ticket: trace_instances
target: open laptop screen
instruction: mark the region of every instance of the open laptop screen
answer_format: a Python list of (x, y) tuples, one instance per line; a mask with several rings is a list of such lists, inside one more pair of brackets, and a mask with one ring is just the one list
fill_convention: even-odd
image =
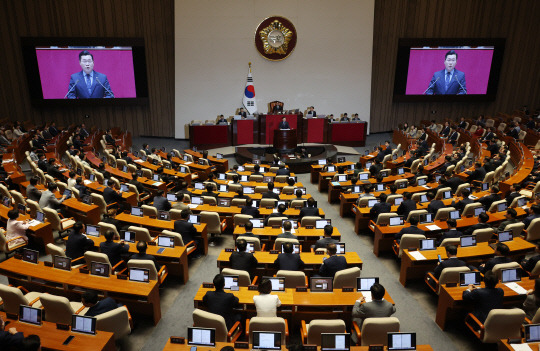
[(407, 350), (416, 350), (416, 333), (388, 333), (388, 351)]
[(87, 334), (92, 334), (92, 335), (96, 333), (96, 324), (97, 318), (93, 317), (83, 316), (74, 314), (72, 317), (72, 326), (71, 331), (76, 332)]
[(480, 285), (481, 279), (481, 273), (479, 272), (461, 272), (460, 275), (460, 286), (467, 286), (471, 284), (474, 285)]
[(158, 246), (163, 247), (174, 248), (174, 238), (172, 237), (160, 235), (161, 236), (158, 236), (157, 244)]
[(321, 351), (346, 351), (350, 350), (350, 337), (348, 333), (321, 333)]
[(188, 327), (188, 345), (214, 346), (215, 346), (215, 328), (206, 328)]
[(392, 226), (396, 226), (403, 225), (403, 217), (398, 216), (396, 217), (390, 217), (389, 220), (389, 225)]
[(264, 223), (262, 219), (250, 219), (250, 221), (253, 225), (254, 228), (262, 228), (264, 227)]
[(22, 259), (23, 261), (31, 263), (36, 264), (38, 263), (39, 253), (38, 251), (34, 250), (27, 249), (25, 248), (22, 253)]
[(253, 349), (272, 350), (277, 350), (281, 349), (281, 332), (273, 332), (257, 331), (253, 331), (252, 336), (253, 346), (252, 344)]
[(318, 229), (325, 229), (323, 228), (327, 225), (331, 225), (331, 220), (327, 219), (322, 219), (320, 220), (316, 220), (316, 224), (315, 228)]
[(518, 270), (516, 268), (513, 268), (509, 269), (502, 269), (501, 272), (501, 282), (504, 283), (512, 282), (516, 282), (521, 280)]
[(177, 197), (175, 193), (167, 193), (167, 200), (169, 201), (173, 201), (173, 202), (177, 201)]
[(311, 292), (332, 292), (333, 290), (333, 278), (329, 277), (311, 277), (310, 280), (310, 288)]
[(68, 257), (66, 257), (54, 255), (53, 258), (53, 267), (57, 269), (65, 270), (70, 271), (71, 269), (71, 259)]
[(97, 237), (101, 236), (100, 235), (99, 227), (94, 225), (86, 225), (86, 235)]
[(434, 250), (436, 249), (435, 240), (436, 239), (421, 239), (420, 242), (420, 250)]
[(129, 268), (129, 273), (128, 271), (130, 281), (143, 282), (149, 282), (149, 270), (144, 268)]
[(476, 235), (469, 235), (465, 236), (461, 236), (460, 239), (460, 246), (463, 247), (467, 247), (476, 246)]
[(42, 310), (43, 309), (30, 307), (31, 306), (20, 305), (19, 308), (19, 321), (22, 322), (37, 325), (41, 325), (42, 321)]
[(357, 280), (357, 291), (370, 291), (371, 286), (374, 284), (379, 283), (379, 278), (377, 277), (368, 277), (362, 278), (358, 277)]
[(285, 278), (281, 277), (277, 277), (263, 276), (263, 279), (269, 279), (272, 285), (272, 291), (285, 291)]
[(36, 220), (40, 222), (44, 223), (45, 219), (45, 214), (43, 212), (37, 211), (36, 212)]
[(120, 233), (120, 237), (122, 241), (123, 240), (130, 243), (135, 243), (135, 232), (122, 230)]
[(200, 215), (189, 214), (189, 223), (194, 224), (195, 226), (195, 224), (199, 225), (201, 222)]
[(225, 275), (224, 278), (225, 282), (224, 289), (231, 289), (239, 286), (239, 276), (237, 275)]
[(138, 207), (132, 207), (131, 210), (131, 215), (142, 217), (143, 216), (143, 212), (142, 208)]
[(93, 275), (104, 277), (109, 277), (110, 273), (110, 267), (108, 264), (92, 261), (91, 264), (91, 268), (90, 272), (92, 276)]
[(527, 343), (532, 342), (536, 342), (540, 341), (540, 324), (528, 324), (524, 325), (525, 329), (525, 342)]

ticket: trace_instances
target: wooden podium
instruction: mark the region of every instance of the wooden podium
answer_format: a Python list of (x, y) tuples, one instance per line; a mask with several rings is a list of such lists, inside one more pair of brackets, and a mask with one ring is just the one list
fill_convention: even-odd
[(274, 148), (282, 150), (284, 149), (289, 150), (295, 149), (297, 146), (297, 129), (290, 129), (286, 130), (276, 129), (274, 132), (273, 144)]

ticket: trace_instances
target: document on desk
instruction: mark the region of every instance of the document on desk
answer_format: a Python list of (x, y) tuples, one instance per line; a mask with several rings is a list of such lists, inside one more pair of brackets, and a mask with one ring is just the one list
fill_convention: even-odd
[(523, 295), (527, 293), (527, 290), (522, 287), (515, 282), (508, 282), (510, 283), (505, 283), (506, 286), (515, 292), (521, 295)]
[(372, 298), (371, 291), (362, 291), (362, 295), (365, 299), (365, 302), (372, 302)]
[(419, 251), (414, 251), (410, 252), (409, 250), (409, 254), (414, 258), (417, 260), (426, 260), (426, 257)]
[(428, 225), (425, 227), (431, 231), (439, 230), (443, 229), (439, 227), (440, 226), (434, 225)]
[(526, 344), (510, 344), (510, 346), (514, 349), (512, 350), (519, 351), (532, 351), (532, 349), (529, 345), (529, 344), (524, 343)]
[(163, 184), (162, 182), (155, 182), (151, 185), (155, 186), (159, 186)]
[(145, 162), (144, 161), (140, 159), (136, 159), (135, 161), (134, 159), (134, 162), (141, 163)]
[(188, 204), (187, 206), (191, 209), (197, 208), (199, 206), (196, 204)]
[(421, 186), (426, 189), (431, 189), (431, 187), (426, 185)]
[(13, 162), (13, 159), (6, 159), (2, 160), (2, 163), (8, 163)]
[(87, 185), (92, 183), (92, 181), (86, 179), (84, 180), (83, 181), (84, 185)]
[(37, 220), (34, 219), (30, 221), (29, 220), (28, 224), (31, 228), (32, 227), (40, 224), (43, 223)]
[(192, 162), (186, 162), (183, 164), (187, 165), (192, 164)]

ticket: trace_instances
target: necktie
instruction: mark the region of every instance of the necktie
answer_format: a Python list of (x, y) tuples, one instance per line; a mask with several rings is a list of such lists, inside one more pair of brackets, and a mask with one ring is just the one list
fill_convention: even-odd
[(446, 84), (445, 89), (448, 90), (448, 85), (449, 87), (451, 75), (450, 72), (447, 72), (446, 75)]
[(91, 95), (91, 85), (92, 87), (91, 81), (90, 74), (86, 74), (86, 83), (89, 95)]

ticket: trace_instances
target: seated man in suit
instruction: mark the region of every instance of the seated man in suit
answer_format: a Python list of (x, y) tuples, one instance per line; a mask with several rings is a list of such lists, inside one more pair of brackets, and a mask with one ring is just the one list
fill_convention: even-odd
[(247, 201), (251, 198), (249, 196), (244, 194), (243, 189), (244, 188), (240, 188), (236, 191), (236, 196), (235, 194), (233, 198), (236, 199), (243, 199)]
[(375, 159), (376, 161), (383, 162), (384, 158), (386, 155), (384, 150), (383, 147), (379, 146), (378, 147), (378, 153)]
[(207, 196), (215, 198), (217, 202), (217, 198), (219, 194), (213, 191), (214, 189), (214, 185), (210, 183), (208, 183), (207, 185), (206, 183), (205, 191), (201, 193), (201, 196)]
[(320, 209), (315, 206), (316, 202), (311, 196), (307, 201), (307, 206), (302, 208), (300, 211), (299, 216), (300, 221), (304, 216), (320, 216), (320, 211), (318, 210)]
[(241, 214), (251, 215), (253, 218), (257, 218), (260, 217), (260, 213), (258, 208), (257, 207), (253, 207), (253, 200), (250, 198), (246, 200), (246, 204), (247, 205), (243, 206), (242, 205)]
[(328, 224), (324, 227), (324, 237), (321, 239), (317, 240), (314, 246), (314, 249), (325, 248), (330, 244), (337, 244), (339, 241), (331, 237), (333, 233), (333, 226)]
[(14, 326), (5, 331), (6, 324), (2, 317), (0, 317), (0, 344), (7, 350), (16, 350), (14, 349), (21, 350), (22, 348), (22, 344), (24, 339), (24, 335), (21, 331), (20, 333)]
[(439, 239), (437, 245), (439, 245), (445, 240), (443, 239), (452, 238), (458, 238), (464, 235), (463, 234), (462, 232), (457, 230), (457, 222), (455, 219), (449, 218), (447, 221), (448, 229)]
[(379, 196), (380, 202), (376, 203), (370, 210), (370, 219), (376, 222), (379, 215), (379, 214), (384, 213), (390, 213), (391, 211), (391, 204), (387, 203), (387, 194), (383, 193)]
[(89, 291), (84, 292), (81, 298), (82, 303), (85, 307), (89, 308), (85, 315), (85, 316), (94, 317), (99, 315), (113, 310), (123, 305), (116, 303), (111, 297), (107, 297), (100, 301), (98, 301), (98, 292), (91, 290), (87, 290)]
[(538, 261), (540, 261), (540, 241), (536, 242), (535, 254), (527, 259), (523, 259), (521, 262), (521, 265), (524, 270), (528, 272), (532, 272), (532, 271), (535, 267)]
[(435, 192), (433, 191), (428, 191), (427, 193), (427, 197), (430, 203), (429, 204), (427, 208), (428, 213), (436, 214), (438, 210), (445, 207), (445, 205), (443, 201), (439, 200), (435, 200)]
[(39, 180), (40, 179), (36, 176), (32, 176), (30, 179), (30, 183), (27, 187), (26, 191), (28, 199), (35, 201), (39, 203), (42, 194), (41, 191), (35, 186), (38, 184)]
[(469, 198), (471, 194), (470, 190), (466, 189), (465, 189), (461, 191), (461, 195), (463, 196), (463, 199), (454, 204), (454, 199), (452, 202), (451, 207), (453, 207), (461, 213), (462, 213), (466, 205), (474, 202), (475, 201)]
[(241, 116), (242, 120), (243, 119), (247, 118), (247, 113), (242, 106), (239, 110), (238, 115)]
[(158, 190), (156, 195), (153, 200), (153, 204), (155, 208), (159, 211), (168, 211), (170, 210), (172, 206), (170, 202), (167, 199), (163, 190)]
[(271, 198), (275, 199), (279, 201), (280, 200), (280, 196), (277, 194), (273, 192), (274, 187), (274, 183), (272, 182), (267, 183), (268, 191), (262, 194), (262, 198)]
[(513, 184), (512, 184), (510, 189), (506, 195), (505, 198), (507, 202), (508, 206), (510, 206), (515, 198), (519, 197), (521, 196), (520, 192), (522, 188), (520, 183), (515, 183)]
[(510, 252), (509, 248), (506, 244), (502, 243), (497, 243), (495, 249), (494, 257), (490, 259), (485, 263), (482, 263), (479, 268), (482, 273), (484, 273), (493, 269), (495, 265), (505, 263), (511, 262), (511, 260), (508, 256)]
[(447, 120), (444, 124), (444, 126), (440, 133), (440, 135), (444, 138), (448, 137), (451, 129), (448, 121)]
[(277, 237), (278, 238), (297, 239), (297, 236), (291, 233), (292, 227), (292, 223), (288, 220), (283, 223), (283, 230), (284, 232), (279, 234)]
[(100, 252), (105, 254), (108, 256), (111, 266), (115, 266), (119, 262), (122, 260), (122, 255), (125, 255), (129, 250), (129, 244), (126, 244), (122, 239), (118, 244), (113, 241), (115, 234), (113, 230), (107, 230), (104, 235), (106, 241), (100, 243)]
[(244, 225), (245, 233), (240, 234), (239, 237), (248, 237), (259, 238), (259, 236), (253, 233), (253, 224), (251, 221), (247, 221)]
[[(66, 242), (66, 256), (71, 258), (73, 260), (84, 256), (84, 253), (94, 247), (94, 242), (83, 234), (85, 231), (85, 226), (82, 222), (78, 221), (73, 226)], [(77, 264), (79, 261), (72, 263)]]
[(497, 232), (500, 232), (504, 230), (506, 226), (512, 224), (517, 223), (519, 222), (516, 217), (517, 217), (517, 211), (513, 208), (508, 208), (505, 215), (506, 220), (500, 223), (499, 227), (497, 228)]
[(366, 302), (365, 296), (357, 300), (353, 306), (352, 315), (353, 319), (361, 329), (364, 320), (371, 317), (389, 317), (397, 311), (394, 305), (384, 299), (385, 289), (381, 284), (375, 282), (370, 289), (372, 301)]
[(493, 309), (499, 309), (503, 308), (503, 303), (504, 291), (500, 288), (496, 288), (498, 281), (498, 276), (491, 271), (487, 271), (484, 275), (484, 280), (485, 288), (480, 288), (471, 284), (463, 293), (463, 298), (464, 302), (469, 302), (474, 308), (473, 315), (482, 323), (484, 323), (489, 313)]
[(316, 117), (317, 115), (315, 109), (314, 111), (314, 106), (310, 106), (309, 108), (308, 106), (307, 116)]
[(477, 229), (481, 229), (490, 228), (490, 227), (487, 223), (489, 220), (489, 216), (486, 212), (482, 212), (478, 217), (478, 219), (479, 223), (473, 225), (468, 228), (464, 231), (464, 235), (472, 235), (473, 231)]
[(236, 243), (238, 251), (233, 251), (230, 256), (229, 261), (232, 269), (247, 271), (250, 275), (250, 279), (253, 280), (255, 273), (256, 266), (258, 262), (253, 253), (246, 252), (247, 246), (247, 241), (243, 239), (239, 239)]
[(454, 50), (450, 50), (445, 55), (445, 62), (444, 60), (445, 69), (435, 72), (424, 94), (429, 95), (463, 95), (467, 94), (466, 82), (465, 77), (465, 73), (456, 69), (455, 68), (458, 56)]
[(483, 197), (478, 200), (484, 207), (484, 208), (487, 212), (493, 203), (493, 202), (501, 200), (501, 199), (498, 193), (499, 193), (499, 188), (497, 185), (493, 185), (490, 190), (491, 194)]
[(463, 267), (467, 266), (465, 262), (457, 258), (457, 246), (453, 245), (448, 245), (450, 246), (446, 246), (446, 251), (448, 258), (442, 262), (438, 263), (434, 270), (433, 274), (435, 278), (439, 279), (442, 272), (445, 268), (454, 267)]
[(194, 241), (197, 248), (196, 249), (194, 254), (190, 255), (190, 258), (195, 259), (199, 258), (203, 256), (204, 249), (202, 246), (203, 242), (198, 234), (197, 230), (192, 223), (188, 221), (191, 212), (188, 208), (181, 211), (181, 219), (174, 222), (174, 231), (180, 234), (185, 245), (192, 241)]
[(383, 168), (382, 161), (376, 158), (374, 163), (373, 163), (369, 169), (370, 175), (371, 177), (375, 177)]
[(345, 256), (336, 256), (337, 248), (336, 244), (329, 244), (327, 247), (327, 252), (329, 256), (326, 260), (324, 260), (319, 270), (319, 274), (323, 277), (330, 277), (334, 278), (337, 271), (343, 270), (347, 268), (347, 262)]
[(523, 221), (523, 222), (525, 225), (525, 229), (529, 228), (528, 227), (534, 219), (539, 218), (540, 218), (540, 205), (536, 204), (534, 205), (532, 205), (528, 211), (529, 216), (526, 217)]
[(399, 242), (404, 234), (419, 234), (424, 235), (425, 233), (423, 230), (417, 227), (419, 220), (417, 216), (412, 216), (409, 221), (410, 225), (411, 226), (405, 227), (404, 227), (396, 234), (395, 234), (394, 238)]
[(280, 121), (279, 128), (280, 130), (284, 130), (291, 129), (290, 125), (289, 124), (286, 120), (286, 117), (283, 117), (281, 123)]
[(275, 217), (286, 217), (288, 216), (283, 213), (286, 211), (286, 206), (282, 204), (279, 204), (277, 208), (277, 213), (273, 213), (271, 214), (265, 219), (264, 224), (266, 226), (268, 226), (269, 219)]
[(289, 176), (290, 174), (290, 170), (287, 168), (286, 168), (284, 164), (280, 164), (279, 167), (279, 168), (276, 172), (276, 176), (281, 175), (285, 175)]
[(114, 181), (109, 179), (107, 182), (107, 186), (103, 191), (103, 197), (105, 201), (108, 205), (115, 202), (119, 204), (124, 201), (123, 200), (122, 195), (116, 190), (114, 189), (114, 185), (115, 185)]
[(293, 254), (293, 243), (287, 242), (283, 244), (283, 253), (280, 253), (274, 262), (274, 265), (277, 270), (299, 271), (304, 269), (304, 263), (301, 259), (299, 254)]
[(467, 122), (466, 122), (464, 117), (461, 117), (460, 120), (460, 124), (459, 122), (458, 128), (460, 128), (465, 129), (467, 126)]
[(448, 142), (452, 145), (456, 145), (458, 137), (459, 136), (457, 131), (454, 127), (450, 129), (452, 130), (451, 131), (448, 138)]
[(225, 281), (223, 274), (217, 274), (213, 280), (215, 291), (207, 291), (202, 300), (204, 305), (210, 313), (213, 313), (222, 316), (225, 320), (228, 331), (233, 326), (236, 321), (240, 321), (240, 315), (234, 311), (239, 304), (239, 299), (233, 294), (224, 291)]
[(90, 191), (88, 189), (84, 184), (84, 181), (82, 177), (78, 177), (75, 181), (75, 186), (73, 187), (79, 191), (79, 195), (81, 198), (86, 195), (90, 195)]
[(251, 175), (264, 175), (264, 174), (260, 172), (260, 166), (259, 164), (255, 164), (253, 167), (253, 171), (252, 171)]
[(62, 202), (67, 198), (64, 194), (59, 200), (57, 200), (54, 193), (57, 189), (57, 184), (51, 181), (48, 185), (48, 190), (43, 192), (39, 201), (40, 208), (49, 208), (55, 210), (63, 215), (66, 213), (62, 207)]
[(159, 272), (161, 265), (157, 262), (155, 257), (146, 253), (148, 244), (144, 241), (140, 241), (136, 243), (136, 248), (138, 252), (138, 253), (131, 255), (130, 260), (134, 259), (139, 260), (148, 260), (152, 261), (157, 271)]
[(277, 103), (273, 106), (272, 111), (274, 113), (278, 113), (283, 112), (283, 107), (282, 103)]
[(48, 174), (58, 180), (64, 181), (65, 180), (65, 176), (63, 174), (57, 167), (55, 164), (56, 159), (55, 158), (51, 158), (48, 160), (47, 173)]
[(486, 171), (480, 162), (476, 161), (478, 162), (475, 162), (475, 170), (471, 172), (467, 172), (465, 173), (469, 175), (469, 182), (478, 181), (478, 182), (482, 182), (487, 172)]
[(403, 216), (404, 220), (406, 220), (410, 212), (417, 209), (417, 205), (415, 201), (412, 200), (412, 194), (409, 192), (404, 192), (403, 195), (403, 200), (401, 204), (399, 206), (397, 210), (397, 214), (401, 216)]
[(219, 117), (219, 118), (216, 124), (218, 125), (222, 124), (223, 125), (228, 125), (228, 123), (224, 116), (224, 115), (221, 114)]
[(343, 122), (349, 122), (350, 120), (347, 113), (344, 113), (341, 118), (340, 121)]

